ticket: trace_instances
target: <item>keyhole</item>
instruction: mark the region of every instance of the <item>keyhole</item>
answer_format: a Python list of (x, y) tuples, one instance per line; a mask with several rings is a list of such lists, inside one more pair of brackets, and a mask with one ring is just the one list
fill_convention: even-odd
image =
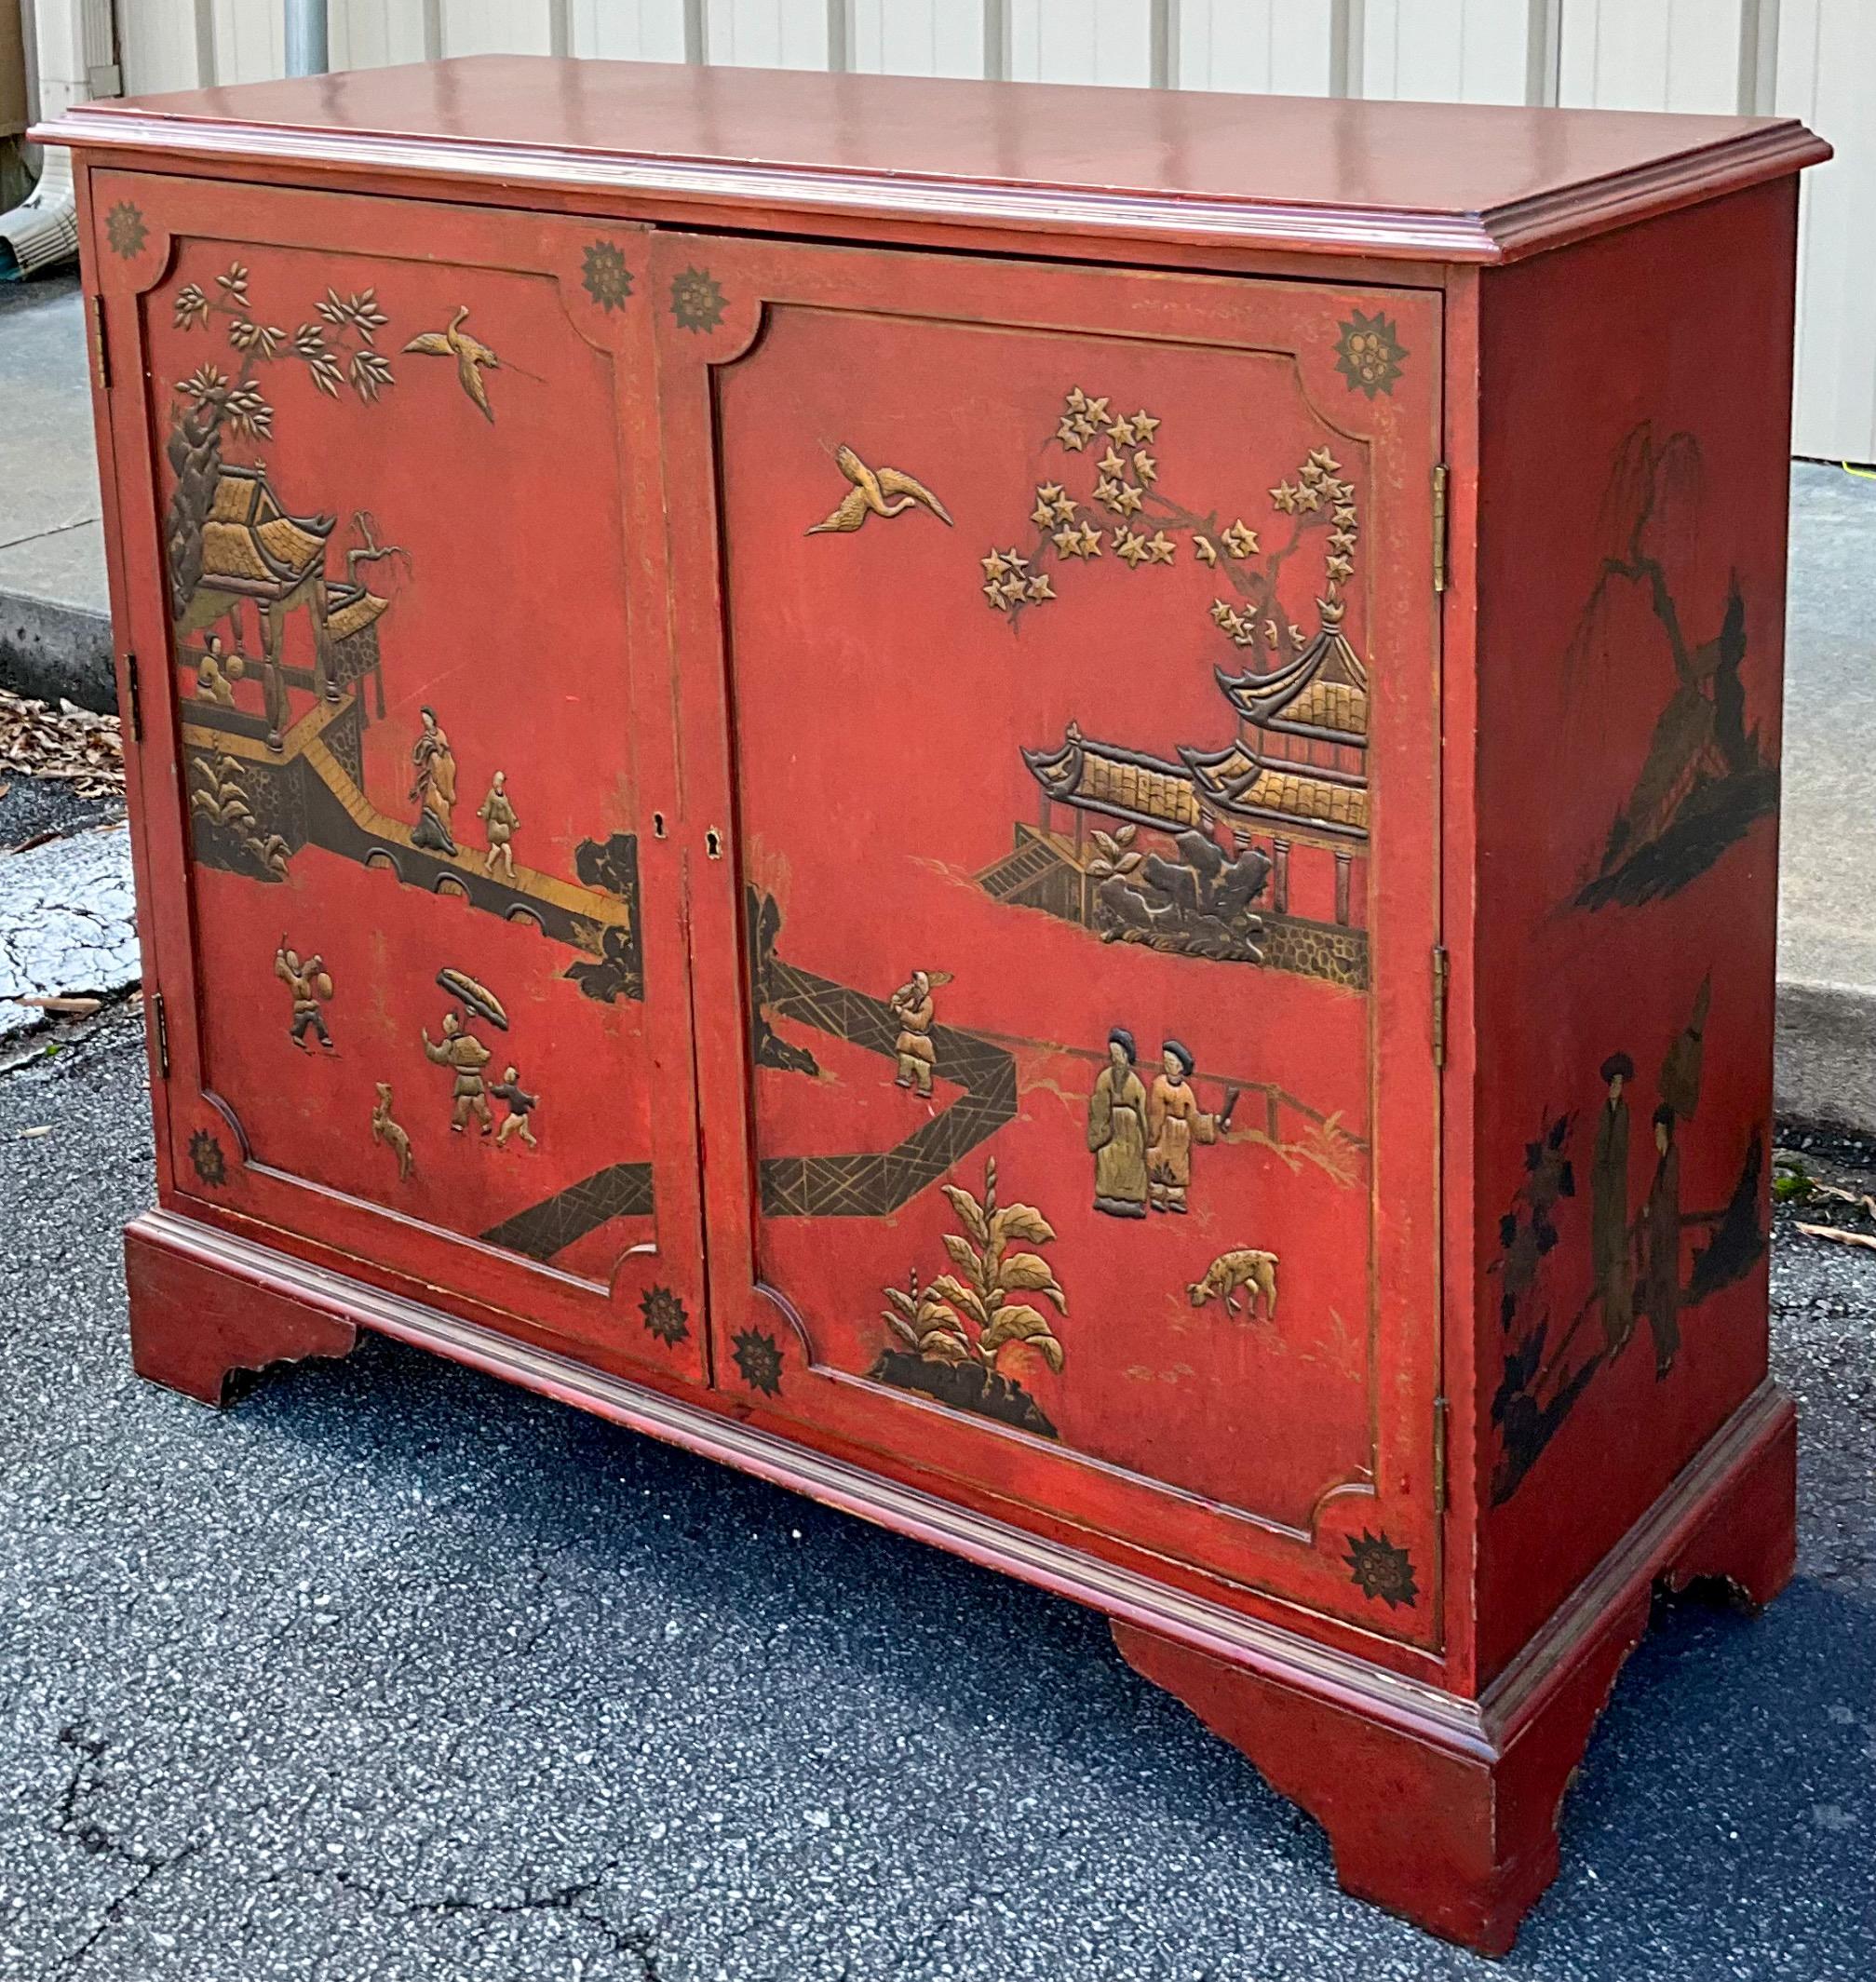
[(654, 837), (662, 840), (667, 836), (666, 821), (663, 813), (655, 811), (653, 817)]
[(714, 860), (722, 856), (722, 844), (720, 833), (715, 828), (707, 829), (706, 845), (707, 856)]

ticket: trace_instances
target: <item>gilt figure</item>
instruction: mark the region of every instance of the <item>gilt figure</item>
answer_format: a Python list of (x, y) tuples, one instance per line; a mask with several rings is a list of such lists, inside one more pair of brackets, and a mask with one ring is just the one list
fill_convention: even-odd
[(842, 472), (854, 486), (843, 501), (825, 519), (808, 528), (807, 534), (829, 533), (851, 533), (860, 529), (871, 514), (889, 519), (916, 505), (925, 506), (949, 527), (952, 519), (939, 499), (914, 477), (890, 466), (874, 471), (849, 447), (844, 444), (836, 450), (835, 460)]

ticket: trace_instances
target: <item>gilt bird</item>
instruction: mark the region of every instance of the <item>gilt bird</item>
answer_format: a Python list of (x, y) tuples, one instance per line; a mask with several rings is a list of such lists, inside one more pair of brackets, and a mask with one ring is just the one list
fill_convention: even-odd
[(445, 330), (421, 333), (403, 346), (405, 353), (456, 357), (459, 380), (465, 392), (493, 425), (494, 417), (479, 368), (499, 369), (501, 361), (493, 350), (461, 330), (470, 307), (460, 306)]
[(857, 532), (871, 513), (890, 519), (915, 505), (923, 505), (949, 527), (952, 520), (940, 500), (914, 478), (891, 466), (873, 471), (845, 444), (836, 449), (835, 459), (839, 468), (855, 486), (843, 501), (824, 520), (810, 527), (805, 534)]

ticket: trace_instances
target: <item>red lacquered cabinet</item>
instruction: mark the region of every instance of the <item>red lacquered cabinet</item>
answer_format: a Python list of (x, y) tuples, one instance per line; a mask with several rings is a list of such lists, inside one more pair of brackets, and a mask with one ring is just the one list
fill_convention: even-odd
[(1557, 1867), (1557, 1806), (1656, 1584), (1714, 1574), (1763, 1603), (1791, 1567), (1793, 1413), (1765, 1375), (1770, 1071), (1795, 173), (1825, 148), (1789, 122), (1235, 99), (491, 59), (83, 108), (47, 133), (77, 148), (150, 1007), (160, 1204), (128, 1231), (132, 1349), (143, 1374), (214, 1402), (233, 1369), (346, 1351), (360, 1326), (420, 1343), (1098, 1606), (1135, 1666), (1179, 1695), (1328, 1827), (1343, 1883), (1451, 1938), (1500, 1951)]

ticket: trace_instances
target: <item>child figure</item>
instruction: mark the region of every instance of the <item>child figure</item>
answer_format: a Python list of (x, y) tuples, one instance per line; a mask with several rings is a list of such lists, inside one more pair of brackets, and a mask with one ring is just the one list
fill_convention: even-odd
[(209, 702), (222, 708), (234, 708), (235, 701), (232, 684), (245, 674), (245, 660), (240, 654), (228, 652), (218, 635), (208, 636), (206, 650), (197, 660), (196, 699)]
[(291, 1000), (290, 1036), (300, 1051), (308, 1052), (305, 1034), (311, 1030), (328, 1053), (337, 1051), (320, 1009), (321, 1002), (332, 997), (332, 982), (320, 955), (312, 955), (304, 964), (283, 937), (275, 960), (275, 973), (288, 988)]
[(895, 1085), (911, 1089), (920, 1099), (932, 1097), (936, 1049), (929, 1035), (934, 1020), (931, 974), (916, 969), (908, 983), (895, 991), (888, 1002), (888, 1012), (900, 1027), (894, 1045), (898, 1066)]
[(511, 1065), (506, 1068), (502, 1081), (490, 1085), (489, 1094), (506, 1103), (507, 1111), (496, 1132), (497, 1148), (505, 1146), (512, 1133), (531, 1149), (538, 1148), (537, 1139), (532, 1132), (528, 1118), (540, 1098), (521, 1088), (519, 1084), (519, 1069)]
[(499, 868), (511, 883), (515, 878), (515, 865), (511, 843), (512, 836), (520, 822), (506, 791), (506, 773), (498, 769), (493, 774), (491, 788), (478, 814), (485, 825), (488, 843), (484, 860), (485, 871), (493, 874)]
[(1237, 1091), (1228, 1088), (1222, 1109), (1215, 1115), (1200, 1107), (1189, 1082), (1195, 1067), (1193, 1054), (1181, 1041), (1169, 1038), (1164, 1044), (1161, 1071), (1147, 1096), (1146, 1123), (1148, 1139), (1147, 1161), (1151, 1209), (1159, 1212), (1186, 1214), (1192, 1176), (1192, 1150), (1195, 1144), (1215, 1144), (1228, 1127)]

